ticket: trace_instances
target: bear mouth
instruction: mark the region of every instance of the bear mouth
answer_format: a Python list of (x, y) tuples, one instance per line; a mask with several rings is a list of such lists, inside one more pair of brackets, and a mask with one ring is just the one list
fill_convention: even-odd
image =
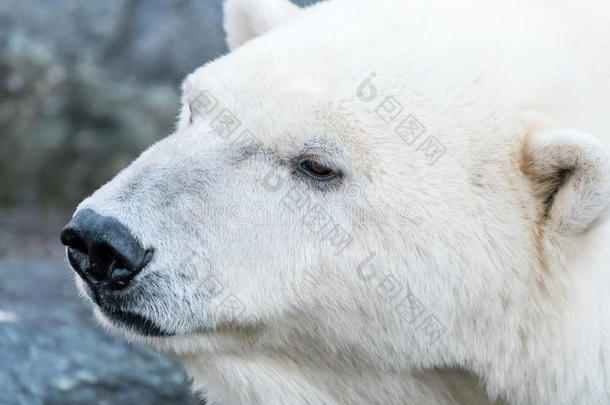
[(145, 316), (132, 312), (119, 309), (100, 306), (102, 311), (105, 316), (115, 323), (132, 331), (145, 336), (162, 337), (171, 336), (172, 334), (165, 331)]
[(121, 300), (113, 299), (113, 297), (105, 296), (101, 294), (87, 283), (83, 283), (84, 292), (107, 319), (116, 325), (124, 328), (134, 333), (139, 334), (144, 336), (159, 337), (173, 336), (174, 334), (164, 330), (147, 317), (132, 311), (121, 309), (120, 304)]

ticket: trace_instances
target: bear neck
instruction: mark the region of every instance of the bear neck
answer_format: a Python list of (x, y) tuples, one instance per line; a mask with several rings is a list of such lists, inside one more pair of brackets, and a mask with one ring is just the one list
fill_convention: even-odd
[(462, 341), (463, 356), (456, 358), (457, 364), (472, 364), (471, 370), (482, 378), (491, 397), (504, 398), (511, 404), (610, 404), (610, 312), (608, 308), (610, 289), (610, 250), (607, 245), (610, 240), (610, 227), (607, 221), (583, 235), (566, 237), (558, 236), (546, 238), (542, 234), (535, 263), (521, 280), (506, 280), (515, 288), (507, 288), (508, 294), (482, 304), (487, 310), (472, 318), (465, 320), (464, 334), (456, 339)]
[[(286, 404), (335, 405), (356, 403), (385, 405), (395, 403), (401, 403), (435, 405), (491, 405), (492, 403), (477, 377), (470, 373), (457, 369), (418, 371), (410, 373), (377, 373), (362, 369), (358, 374), (326, 369), (315, 370), (314, 374), (301, 364), (297, 364), (278, 353), (274, 356), (255, 356), (247, 360), (242, 357), (191, 356), (182, 360), (193, 381), (193, 388), (202, 394), (209, 403), (220, 404)], [(499, 401), (493, 405), (503, 404)]]

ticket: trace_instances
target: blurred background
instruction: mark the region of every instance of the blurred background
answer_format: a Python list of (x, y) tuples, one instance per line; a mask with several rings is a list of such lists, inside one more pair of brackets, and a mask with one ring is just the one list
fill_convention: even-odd
[[(77, 295), (58, 235), (79, 201), (110, 179), (149, 145), (171, 132), (178, 112), (180, 84), (186, 73), (226, 52), (222, 22), (222, 0), (98, 0), (0, 0), (0, 404), (195, 404), (199, 402), (189, 392), (187, 378), (179, 365), (167, 358), (108, 336), (95, 322), (90, 310)], [(315, 1), (294, 1), (303, 6)]]

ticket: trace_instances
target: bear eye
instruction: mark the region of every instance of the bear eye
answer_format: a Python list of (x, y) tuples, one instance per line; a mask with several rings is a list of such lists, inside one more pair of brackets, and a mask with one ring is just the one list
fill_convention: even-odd
[(309, 176), (317, 180), (329, 180), (336, 177), (337, 173), (330, 165), (323, 163), (310, 159), (304, 159), (299, 162), (298, 167), (300, 171)]

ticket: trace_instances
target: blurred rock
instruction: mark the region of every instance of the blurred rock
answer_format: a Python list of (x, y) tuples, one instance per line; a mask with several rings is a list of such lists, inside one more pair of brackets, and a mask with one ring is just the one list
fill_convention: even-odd
[(66, 263), (45, 259), (22, 259), (0, 258), (0, 385), (0, 403), (8, 405), (61, 404), (198, 404), (197, 400), (190, 394), (187, 379), (180, 366), (168, 358), (111, 337), (95, 324), (91, 311), (77, 296), (71, 273)]
[(178, 93), (171, 85), (180, 82), (185, 74), (225, 51), (221, 21), (221, 1), (189, 1), (147, 2), (136, 0), (117, 2), (107, 0), (94, 2), (47, 0), (25, 0), (17, 2), (0, 1), (0, 205), (38, 205), (70, 208), (85, 196), (108, 180), (150, 144), (171, 132), (179, 108)]

